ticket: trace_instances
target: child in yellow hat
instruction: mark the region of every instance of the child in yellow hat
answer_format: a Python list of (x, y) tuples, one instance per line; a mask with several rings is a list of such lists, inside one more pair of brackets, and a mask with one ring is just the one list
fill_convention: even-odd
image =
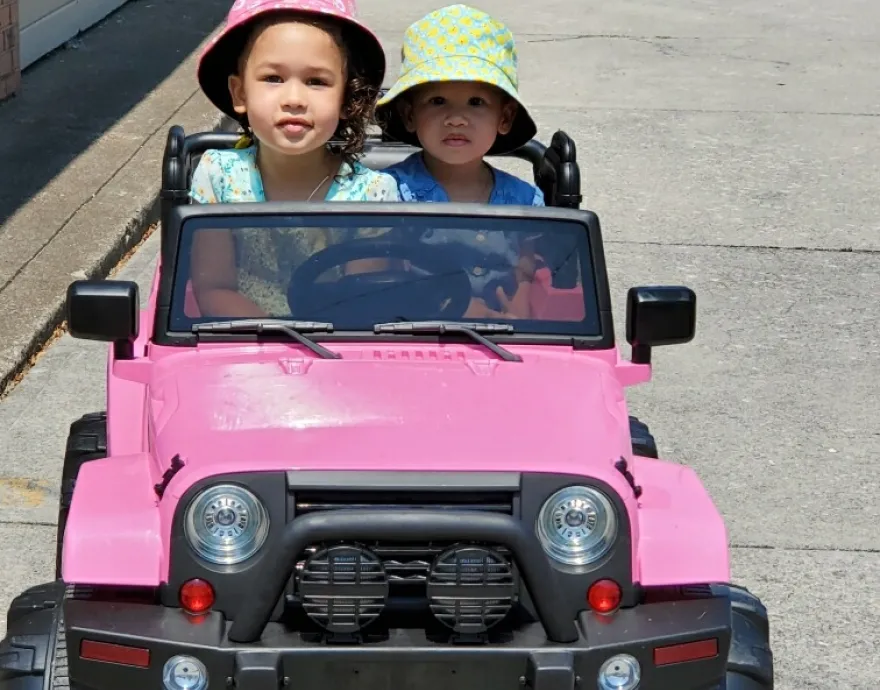
[[(518, 94), (517, 53), (512, 33), (504, 24), (472, 6), (456, 4), (433, 11), (409, 27), (404, 36), (400, 77), (378, 104), (377, 115), (389, 137), (423, 149), (383, 171), (396, 178), (401, 199), (414, 202), (466, 202), (544, 206), (543, 193), (535, 186), (488, 164), (483, 157), (517, 150), (536, 135), (536, 127)], [(475, 296), (487, 307), (484, 315), (470, 309), (469, 316), (527, 316), (528, 287), (534, 268), (534, 257), (506, 233), (499, 231), (479, 233), (462, 229), (456, 241), (466, 244), (481, 265), (498, 265), (499, 257), (514, 268), (515, 286), (510, 285), (510, 271), (487, 270), (475, 265), (471, 275)], [(508, 298), (503, 284), (512, 286), (514, 298)], [(443, 241), (450, 241), (452, 231), (444, 230)], [(421, 241), (431, 242), (427, 234)]]

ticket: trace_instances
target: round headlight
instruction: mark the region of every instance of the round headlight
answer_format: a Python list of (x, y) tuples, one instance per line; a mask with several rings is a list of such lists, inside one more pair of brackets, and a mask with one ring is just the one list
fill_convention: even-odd
[(571, 486), (562, 489), (554, 494), (544, 503), (538, 516), (536, 529), (538, 537), (546, 553), (559, 563), (575, 566), (589, 565), (602, 558), (611, 548), (617, 536), (617, 516), (613, 505), (606, 495), (597, 489), (581, 486)]
[(268, 536), (269, 522), (268, 514), (262, 502), (250, 491), (237, 485), (224, 484), (211, 487), (198, 494), (188, 507), (185, 523), (186, 536), (191, 546), (201, 558), (215, 564), (230, 565), (242, 562), (254, 555), (262, 546)]

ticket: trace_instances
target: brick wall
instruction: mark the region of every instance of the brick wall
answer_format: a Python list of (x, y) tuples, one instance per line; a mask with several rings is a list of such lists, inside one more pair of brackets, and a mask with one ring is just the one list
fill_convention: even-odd
[(21, 82), (19, 50), (19, 0), (0, 0), (0, 102), (13, 95), (19, 90)]

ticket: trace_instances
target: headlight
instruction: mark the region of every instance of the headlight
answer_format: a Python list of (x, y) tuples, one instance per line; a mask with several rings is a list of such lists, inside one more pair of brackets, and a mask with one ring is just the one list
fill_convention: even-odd
[(230, 565), (242, 562), (254, 555), (262, 546), (268, 536), (269, 522), (268, 514), (263, 504), (254, 494), (240, 486), (225, 484), (211, 487), (198, 494), (188, 507), (185, 522), (185, 533), (190, 544), (200, 557), (214, 564)]
[(577, 566), (589, 565), (602, 558), (611, 548), (617, 536), (618, 529), (617, 516), (613, 505), (606, 495), (597, 489), (581, 486), (571, 486), (562, 489), (554, 494), (544, 503), (538, 516), (536, 529), (539, 540), (548, 556), (563, 564)]

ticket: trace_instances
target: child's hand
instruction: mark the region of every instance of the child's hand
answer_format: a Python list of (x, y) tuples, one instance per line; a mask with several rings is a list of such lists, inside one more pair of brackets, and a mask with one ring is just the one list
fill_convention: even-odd
[(519, 282), (516, 291), (512, 298), (509, 298), (501, 285), (496, 290), (496, 295), (502, 307), (501, 315), (505, 318), (514, 319), (525, 319), (530, 317), (530, 297), (531, 281)]
[(497, 288), (496, 295), (502, 307), (501, 311), (490, 308), (482, 298), (472, 298), (469, 307), (463, 316), (469, 318), (502, 319), (509, 320), (530, 318), (529, 297), (530, 283), (521, 283), (513, 297), (509, 298), (501, 286)]
[[(530, 291), (540, 257), (533, 251), (529, 250), (521, 253), (514, 271), (515, 278), (517, 287), (513, 297), (509, 297), (502, 286), (496, 287), (496, 296), (502, 308), (500, 312), (488, 307), (483, 300), (472, 300), (471, 307), (465, 316), (477, 316), (481, 318), (522, 319), (530, 318)], [(469, 313), (473, 310), (480, 312), (479, 314)], [(476, 301), (480, 304), (475, 306)]]
[(532, 252), (521, 254), (518, 261), (517, 265), (514, 269), (514, 274), (518, 284), (533, 282), (537, 266), (538, 256)]

